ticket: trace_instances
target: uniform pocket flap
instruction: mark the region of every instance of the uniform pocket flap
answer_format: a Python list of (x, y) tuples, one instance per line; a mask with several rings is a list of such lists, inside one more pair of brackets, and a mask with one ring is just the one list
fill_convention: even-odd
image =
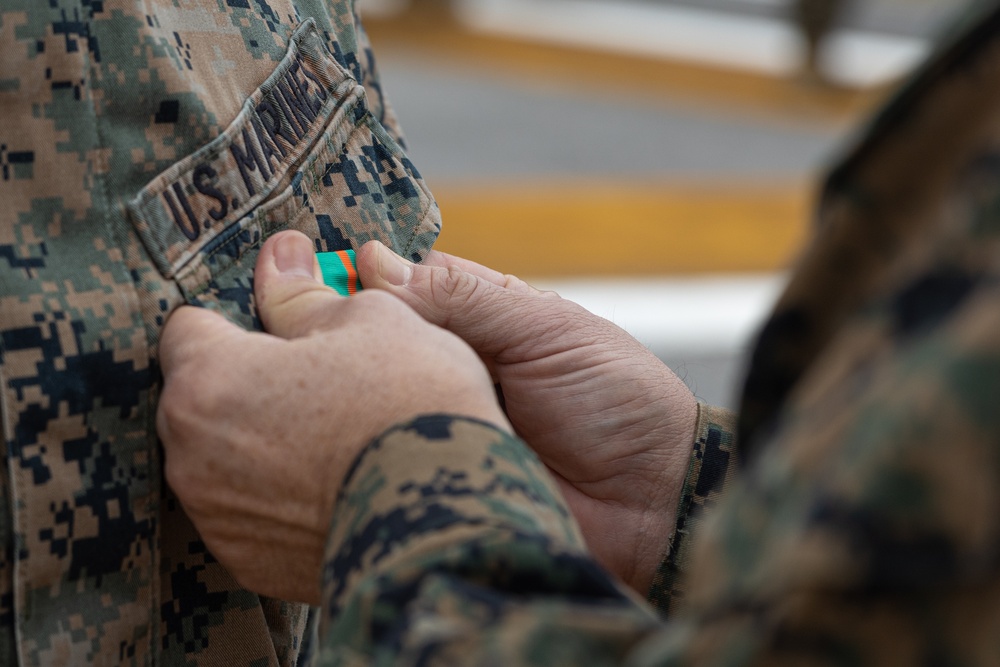
[(286, 184), (290, 173), (332, 122), (339, 122), (336, 117), (364, 95), (363, 87), (333, 58), (313, 20), (308, 18), (293, 34), (288, 51), (275, 70), (244, 104), (239, 114), (219, 137), (153, 179), (128, 205), (130, 215), (158, 270), (169, 279), (199, 251)]

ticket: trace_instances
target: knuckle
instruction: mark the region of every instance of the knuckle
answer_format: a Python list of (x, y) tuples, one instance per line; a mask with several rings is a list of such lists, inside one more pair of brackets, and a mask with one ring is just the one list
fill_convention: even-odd
[(307, 289), (303, 289), (290, 293), (282, 294), (280, 298), (273, 298), (270, 302), (260, 301), (258, 309), (266, 330), (290, 336), (306, 336), (329, 327), (331, 298), (335, 301), (343, 298), (329, 292), (322, 286), (311, 287)]
[(528, 285), (526, 283), (517, 277), (511, 274), (503, 274), (503, 287), (506, 289), (520, 289)]
[(439, 273), (440, 278), (438, 282), (438, 294), (449, 300), (456, 297), (460, 298), (469, 294), (475, 289), (473, 277), (456, 266), (450, 266), (444, 271)]
[(480, 281), (470, 274), (453, 265), (439, 274), (441, 279), (431, 282), (432, 296), (433, 302), (447, 311), (463, 310), (473, 305), (480, 295), (481, 291)]
[(502, 279), (502, 286), (504, 290), (515, 294), (533, 297), (543, 297), (558, 296), (555, 292), (540, 290), (524, 280), (512, 274), (503, 274)]

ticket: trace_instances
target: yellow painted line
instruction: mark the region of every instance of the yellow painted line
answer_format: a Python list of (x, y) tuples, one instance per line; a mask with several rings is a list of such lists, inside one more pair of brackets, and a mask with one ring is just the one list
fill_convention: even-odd
[[(659, 182), (557, 181), (547, 178), (503, 183), (431, 183), (443, 212), (444, 230), (437, 247), (513, 274), (535, 277), (684, 274), (781, 270), (793, 260), (807, 236), (811, 191), (808, 185), (766, 186), (721, 184), (679, 185), (666, 178)], [(470, 32), (437, 9), (447, 3), (414, 3), (418, 9), (389, 20), (365, 20), (377, 53), (392, 51), (426, 59), (433, 67), (471, 69), (511, 78), (520, 85), (577, 87), (603, 97), (625, 95), (668, 104), (682, 97), (712, 107), (727, 107), (780, 118), (815, 118), (824, 123), (850, 123), (882, 99), (883, 91), (850, 91), (803, 84), (797, 81), (680, 62), (609, 53)]]
[(807, 186), (670, 185), (662, 183), (566, 182), (534, 182), (519, 183), (461, 184), (431, 184), (443, 213), (444, 227), (437, 248), (481, 263), (507, 273), (531, 277), (676, 274), (775, 271), (790, 266), (808, 235), (811, 189)]
[(692, 63), (597, 51), (564, 45), (543, 43), (469, 31), (444, 13), (429, 8), (443, 3), (414, 3), (419, 8), (391, 19), (366, 19), (366, 26), (377, 53), (395, 50), (437, 60), (444, 67), (477, 69), (539, 85), (568, 85), (582, 88), (601, 96), (624, 93), (650, 101), (689, 99), (713, 105), (738, 105), (742, 111), (782, 117), (812, 117), (824, 122), (849, 123), (870, 111), (885, 95), (888, 89), (862, 91), (832, 88), (789, 78), (780, 78)]

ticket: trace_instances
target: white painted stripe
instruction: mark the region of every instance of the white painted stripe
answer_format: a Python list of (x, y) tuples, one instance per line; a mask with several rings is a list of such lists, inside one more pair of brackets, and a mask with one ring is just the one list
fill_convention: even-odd
[(786, 281), (785, 275), (725, 275), (727, 276), (653, 279), (597, 279), (562, 281), (554, 280), (532, 281), (537, 288), (554, 291), (620, 326), (657, 354), (673, 354), (679, 352), (695, 354), (726, 354), (744, 350), (771, 309)]
[[(748, 16), (701, 9), (648, 4), (571, 0), (461, 0), (454, 5), (459, 18), (470, 28), (484, 32), (653, 57), (683, 60), (777, 76), (789, 76), (795, 72), (801, 59), (803, 44), (798, 32), (787, 22), (768, 17)], [(831, 35), (822, 58), (823, 67), (832, 80), (842, 85), (863, 88), (881, 84), (902, 77), (930, 52), (926, 40), (856, 31), (843, 31)]]
[(821, 55), (822, 67), (832, 80), (843, 85), (861, 88), (885, 84), (904, 77), (930, 55), (931, 43), (913, 38), (880, 35), (868, 32), (852, 31), (840, 31), (832, 33)]

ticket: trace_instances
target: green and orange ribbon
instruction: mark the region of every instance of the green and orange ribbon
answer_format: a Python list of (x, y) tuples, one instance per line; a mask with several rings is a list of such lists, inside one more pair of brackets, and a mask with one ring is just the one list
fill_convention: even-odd
[(354, 250), (340, 250), (340, 251), (316, 253), (321, 270), (324, 283), (344, 296), (350, 296), (363, 289), (358, 277)]

